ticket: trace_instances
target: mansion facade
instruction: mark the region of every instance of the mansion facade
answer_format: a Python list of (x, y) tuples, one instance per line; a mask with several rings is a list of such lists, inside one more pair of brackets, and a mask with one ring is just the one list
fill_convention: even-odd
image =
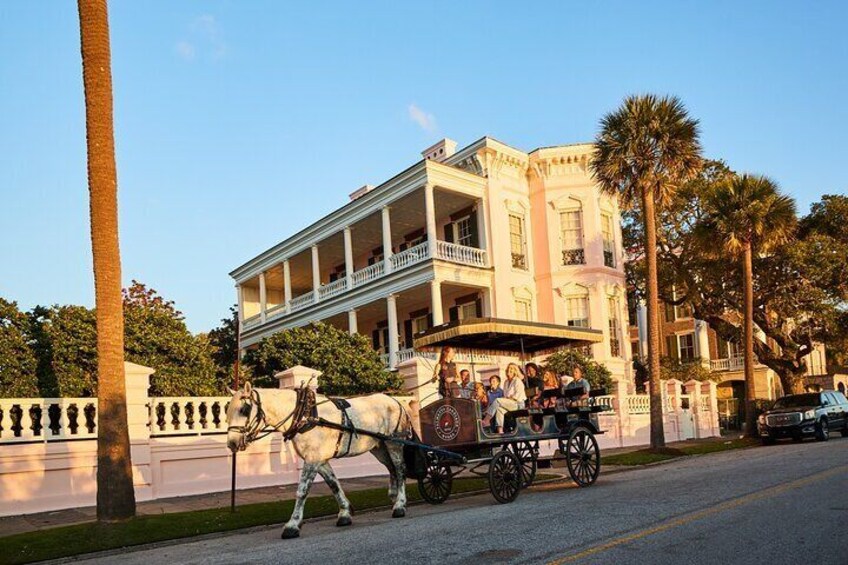
[[(455, 319), (490, 317), (543, 322), (602, 330), (604, 341), (590, 345), (593, 358), (605, 364), (618, 379), (630, 375), (631, 356), (620, 217), (617, 200), (599, 192), (588, 167), (593, 145), (581, 144), (547, 147), (525, 152), (486, 136), (463, 148), (446, 138), (424, 151), (422, 160), (377, 186), (367, 185), (350, 194), (350, 202), (254, 257), (230, 273), (237, 287), (241, 349), (249, 348), (276, 332), (318, 321), (367, 336), (392, 370), (422, 359), (432, 364), (433, 355), (412, 350), (413, 334)], [(497, 366), (499, 360), (488, 358), (477, 361)]]

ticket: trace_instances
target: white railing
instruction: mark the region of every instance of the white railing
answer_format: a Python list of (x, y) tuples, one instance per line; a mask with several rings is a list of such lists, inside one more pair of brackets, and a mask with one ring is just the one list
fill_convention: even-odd
[(615, 413), (615, 395), (604, 395), (602, 396), (598, 396), (594, 398), (594, 404), (597, 406), (606, 406), (607, 408), (605, 411), (609, 413)]
[(230, 397), (160, 397), (151, 399), (148, 405), (149, 411), (149, 427), (151, 436), (186, 435), (197, 435), (226, 433), (227, 429), (226, 416), (226, 410)]
[[(467, 353), (457, 353), (454, 358), (455, 363), (470, 364), (473, 359), (474, 366), (494, 364), (496, 360), (490, 355), (475, 353), (473, 356)], [(438, 359), (438, 354), (434, 352), (417, 351), (411, 348), (399, 349), (396, 355), (397, 364), (414, 358), (427, 359), (434, 361)], [(381, 355), (384, 364), (388, 364), (388, 353)]]
[(352, 274), (352, 286), (356, 287), (374, 280), (382, 276), (384, 272), (384, 261), (380, 261), (363, 269), (358, 270)]
[(324, 300), (335, 296), (347, 290), (347, 279), (343, 277), (331, 283), (320, 287), (318, 293), (320, 300)]
[(293, 312), (304, 308), (314, 303), (315, 301), (314, 297), (315, 295), (314, 290), (307, 293), (293, 298), (290, 302), (290, 311)]
[(266, 316), (269, 317), (275, 316), (284, 313), (286, 309), (284, 304), (278, 304), (280, 305), (275, 305), (271, 307), (266, 310)]
[(89, 439), (97, 437), (96, 398), (13, 398), (0, 400), (0, 444), (10, 443), (63, 441), (75, 439)]
[(722, 371), (737, 370), (744, 367), (744, 356), (738, 356), (734, 357), (710, 360), (711, 370), (716, 371)]
[(261, 316), (260, 314), (256, 314), (246, 318), (242, 322), (242, 326), (246, 328), (257, 324), (260, 322)]
[(473, 354), (461, 352), (457, 352), (454, 357), (454, 361), (460, 363), (469, 364), (473, 362), (475, 365), (486, 364), (495, 364), (495, 359), (491, 355), (476, 353)]
[(448, 261), (472, 266), (483, 267), (487, 267), (486, 250), (456, 244), (443, 241), (437, 241), (436, 250), (436, 257)]
[(423, 242), (391, 256), (390, 260), (393, 271), (398, 270), (425, 260), (429, 258), (429, 247), (428, 242)]
[(650, 413), (650, 395), (628, 395), (626, 398), (626, 402), (628, 413), (633, 414), (646, 414)]

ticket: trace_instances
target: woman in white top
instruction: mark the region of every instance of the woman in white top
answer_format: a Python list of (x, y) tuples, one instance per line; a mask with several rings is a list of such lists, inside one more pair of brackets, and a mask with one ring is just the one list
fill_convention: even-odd
[(493, 417), (495, 421), (496, 433), (503, 433), (504, 417), (507, 412), (524, 408), (527, 399), (525, 391), (525, 386), (520, 369), (517, 364), (511, 363), (507, 366), (506, 373), (506, 379), (503, 385), (504, 397), (496, 399), (490, 404), (482, 421), (483, 426), (489, 426)]

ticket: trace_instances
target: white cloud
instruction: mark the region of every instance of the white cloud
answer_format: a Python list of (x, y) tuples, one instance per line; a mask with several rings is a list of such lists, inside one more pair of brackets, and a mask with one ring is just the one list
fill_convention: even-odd
[(215, 16), (208, 14), (203, 14), (193, 19), (188, 26), (187, 36), (176, 43), (176, 52), (185, 61), (193, 61), (199, 56), (214, 61), (222, 59), (228, 53), (228, 46), (224, 39)]
[(429, 133), (435, 132), (437, 128), (436, 120), (434, 115), (423, 110), (413, 103), (408, 106), (408, 112), (409, 118), (421, 127), (425, 131)]
[(196, 53), (195, 47), (187, 41), (181, 40), (176, 44), (175, 48), (177, 53), (179, 57), (186, 61), (191, 61), (195, 59)]

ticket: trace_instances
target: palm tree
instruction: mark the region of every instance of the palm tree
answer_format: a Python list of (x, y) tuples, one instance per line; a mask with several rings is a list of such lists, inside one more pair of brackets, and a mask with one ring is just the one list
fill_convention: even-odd
[(714, 248), (717, 242), (724, 242), (722, 248), (726, 253), (742, 261), (743, 281), (743, 323), (744, 365), (746, 400), (746, 433), (750, 436), (756, 436), (755, 394), (753, 336), (754, 329), (753, 312), (754, 307), (753, 254), (763, 254), (792, 237), (797, 222), (795, 202), (792, 198), (781, 194), (778, 185), (766, 176), (744, 175), (734, 176), (711, 187), (704, 195), (705, 222), (699, 228), (701, 235), (700, 239)]
[(620, 108), (602, 118), (591, 162), (591, 169), (602, 191), (610, 195), (616, 195), (624, 208), (639, 207), (644, 222), (648, 324), (648, 366), (650, 378), (651, 410), (651, 446), (656, 449), (665, 446), (663, 423), (660, 371), (660, 351), (656, 229), (656, 209), (667, 204), (682, 183), (696, 175), (702, 165), (698, 121), (690, 117), (682, 102), (677, 97), (661, 97), (650, 95), (633, 95), (625, 99)]
[(98, 367), (97, 516), (99, 520), (109, 521), (129, 518), (136, 513), (128, 430), (124, 368), (124, 327), (121, 288), (121, 269), (118, 232), (117, 183), (113, 130), (112, 88), (108, 18), (106, 0), (78, 0), (85, 99), (91, 232), (95, 286)]

